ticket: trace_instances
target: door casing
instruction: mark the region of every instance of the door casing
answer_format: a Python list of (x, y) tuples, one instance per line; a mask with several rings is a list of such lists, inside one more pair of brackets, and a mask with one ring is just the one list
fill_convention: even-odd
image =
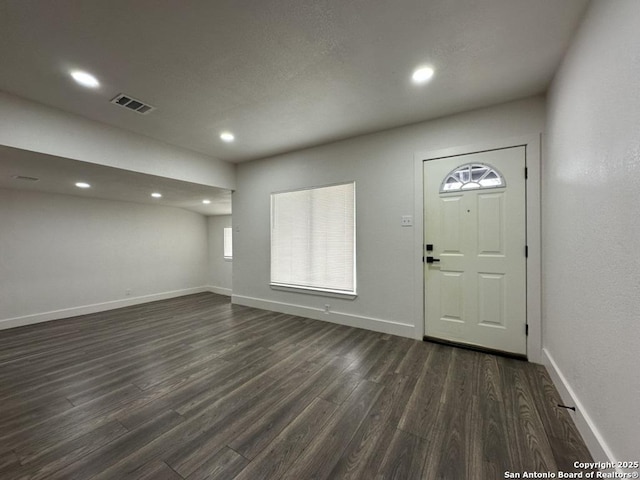
[[(425, 243), (435, 244), (429, 255), (436, 256), (441, 263), (425, 265), (425, 338), (464, 344), (471, 348), (490, 349), (518, 356), (526, 356), (526, 258), (525, 254), (526, 234), (526, 209), (525, 148), (523, 146), (424, 161), (425, 220)], [(506, 186), (487, 189), (470, 189), (441, 193), (441, 185), (448, 173), (471, 162), (494, 167), (506, 181)]]
[(528, 172), (526, 187), (526, 200), (527, 220), (526, 224), (528, 253), (527, 264), (527, 320), (528, 324), (527, 351), (528, 360), (535, 363), (542, 363), (541, 306), (541, 279), (540, 202), (540, 168), (541, 134), (534, 134), (525, 136), (497, 139), (483, 143), (436, 150), (414, 152), (414, 253), (415, 257), (414, 280), (414, 338), (422, 339), (424, 335), (424, 269), (422, 260), (424, 244), (424, 207), (423, 162), (427, 160), (519, 146), (525, 146), (525, 162)]

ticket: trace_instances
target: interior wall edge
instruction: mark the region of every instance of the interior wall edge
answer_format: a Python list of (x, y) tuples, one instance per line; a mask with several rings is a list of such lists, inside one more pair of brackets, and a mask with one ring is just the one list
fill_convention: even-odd
[(236, 186), (236, 165), (190, 150), (165, 143), (158, 140), (89, 119), (20, 97), (0, 91), (0, 145), (111, 167), (233, 190)]
[(211, 293), (213, 293), (230, 297), (232, 296), (232, 289), (218, 286), (209, 285), (207, 288)]
[(140, 296), (92, 304), (33, 314), (12, 318), (0, 319), (0, 330), (1, 330), (72, 317), (96, 313), (125, 307), (183, 296), (193, 294), (212, 291), (210, 286), (201, 286)]

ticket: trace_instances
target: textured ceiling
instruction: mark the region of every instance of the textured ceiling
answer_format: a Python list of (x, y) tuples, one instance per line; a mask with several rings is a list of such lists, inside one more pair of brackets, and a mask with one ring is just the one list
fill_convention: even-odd
[[(585, 0), (215, 0), (55, 0), (1, 0), (0, 5), (0, 90), (228, 161), (244, 161), (540, 93), (546, 89), (587, 6)], [(121, 91), (158, 107), (150, 115), (141, 115), (114, 106), (108, 101)], [(78, 68), (94, 73), (102, 83), (98, 90), (84, 89), (69, 79), (68, 71)], [(436, 73), (431, 83), (417, 88), (409, 80), (415, 66), (426, 63), (435, 66)], [(221, 142), (217, 134), (226, 129), (235, 132), (237, 140), (232, 145)]]

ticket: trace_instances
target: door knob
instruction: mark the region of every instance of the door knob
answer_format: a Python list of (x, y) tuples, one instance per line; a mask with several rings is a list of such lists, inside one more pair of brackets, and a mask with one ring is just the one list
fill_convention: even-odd
[(426, 263), (436, 263), (440, 262), (440, 259), (437, 259), (433, 257), (429, 256), (427, 256), (426, 259)]

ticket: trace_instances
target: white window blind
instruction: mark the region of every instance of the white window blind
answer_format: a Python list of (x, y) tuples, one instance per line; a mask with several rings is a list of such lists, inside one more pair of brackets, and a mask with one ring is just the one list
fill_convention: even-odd
[(232, 259), (233, 254), (232, 251), (232, 227), (225, 227), (223, 230), (224, 234), (223, 251), (223, 255), (225, 259)]
[(355, 255), (355, 183), (353, 183), (271, 194), (271, 285), (281, 286), (348, 294), (356, 294)]

